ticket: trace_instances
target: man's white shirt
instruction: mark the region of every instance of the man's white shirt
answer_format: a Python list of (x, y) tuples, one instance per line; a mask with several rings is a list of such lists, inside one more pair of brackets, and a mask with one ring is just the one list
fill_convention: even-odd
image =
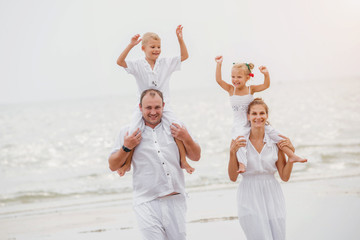
[[(132, 159), (133, 181), (134, 204), (137, 205), (169, 194), (175, 192), (185, 194), (185, 183), (183, 171), (180, 166), (180, 162), (179, 151), (173, 137), (165, 131), (162, 122), (153, 129), (147, 126), (142, 133), (142, 139), (139, 145), (136, 145)], [(124, 137), (130, 126), (127, 126), (122, 128), (114, 146), (113, 153), (121, 149), (124, 142)]]

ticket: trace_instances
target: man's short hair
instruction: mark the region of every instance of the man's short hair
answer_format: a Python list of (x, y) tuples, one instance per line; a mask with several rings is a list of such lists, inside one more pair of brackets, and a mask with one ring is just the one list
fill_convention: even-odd
[(140, 106), (142, 106), (142, 101), (145, 95), (148, 93), (151, 95), (149, 96), (155, 97), (156, 94), (160, 96), (162, 100), (162, 104), (163, 102), (163, 96), (162, 92), (156, 89), (146, 89), (148, 90), (144, 90), (141, 95), (140, 100)]

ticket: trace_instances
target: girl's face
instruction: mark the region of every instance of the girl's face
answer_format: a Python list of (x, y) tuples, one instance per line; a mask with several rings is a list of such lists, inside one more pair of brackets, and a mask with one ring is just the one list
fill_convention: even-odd
[(233, 68), (232, 71), (231, 75), (232, 79), (232, 84), (233, 84), (235, 88), (243, 88), (248, 80), (250, 79), (250, 76), (246, 74), (244, 70), (237, 68)]
[(142, 46), (142, 50), (144, 51), (145, 55), (145, 56), (148, 60), (155, 61), (159, 56), (161, 52), (161, 41), (159, 40), (149, 39), (149, 40), (146, 44)]
[(248, 115), (248, 120), (250, 121), (251, 127), (265, 127), (268, 117), (268, 115), (264, 106), (260, 104), (255, 105), (251, 106), (251, 108)]

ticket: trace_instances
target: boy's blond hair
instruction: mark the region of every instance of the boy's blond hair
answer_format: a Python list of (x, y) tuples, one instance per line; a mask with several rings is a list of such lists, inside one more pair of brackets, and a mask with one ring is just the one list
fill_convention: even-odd
[(157, 40), (161, 40), (159, 36), (155, 33), (151, 32), (148, 32), (144, 34), (142, 38), (142, 46), (146, 45), (150, 39)]

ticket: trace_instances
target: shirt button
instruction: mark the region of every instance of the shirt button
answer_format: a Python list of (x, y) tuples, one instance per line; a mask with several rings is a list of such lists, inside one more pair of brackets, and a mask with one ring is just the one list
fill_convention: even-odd
[(169, 173), (167, 173), (167, 176), (169, 176)]
[(160, 151), (157, 152), (160, 153)]
[(154, 142), (157, 143), (157, 141)]
[(163, 162), (162, 164), (164, 165), (166, 163)]

